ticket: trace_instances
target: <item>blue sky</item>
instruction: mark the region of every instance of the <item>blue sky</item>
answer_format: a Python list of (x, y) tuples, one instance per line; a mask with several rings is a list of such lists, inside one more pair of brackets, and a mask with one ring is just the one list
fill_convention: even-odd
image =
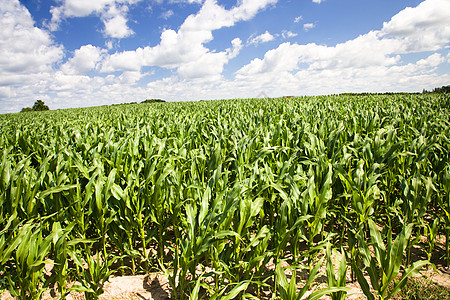
[(0, 0), (0, 113), (17, 112), (23, 107), (32, 105), (36, 99), (42, 99), (51, 109), (92, 106), (157, 98), (174, 101), (257, 97), (263, 91), (267, 96), (299, 95), (312, 95), (353, 92), (419, 91), (450, 84), (450, 0), (234, 0)]

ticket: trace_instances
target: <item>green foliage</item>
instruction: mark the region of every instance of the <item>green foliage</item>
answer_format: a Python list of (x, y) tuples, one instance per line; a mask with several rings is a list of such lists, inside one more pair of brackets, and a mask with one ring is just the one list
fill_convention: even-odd
[(29, 107), (24, 107), (26, 108), (22, 108), (20, 112), (28, 112), (33, 111), (33, 109)]
[(34, 104), (31, 108), (28, 107), (22, 108), (21, 112), (39, 111), (44, 111), (49, 110), (49, 107), (46, 105), (45, 105), (44, 101), (40, 100), (36, 100)]
[[(332, 251), (331, 246), (329, 243), (327, 247), (326, 257), (327, 261), (326, 270), (328, 286), (331, 288), (335, 287), (342, 288), (346, 288), (346, 278), (348, 266), (347, 265), (347, 260), (345, 251), (342, 248), (340, 255), (342, 256), (340, 260), (338, 265), (337, 272), (335, 272), (335, 268), (333, 264), (332, 257)], [(341, 291), (334, 292), (330, 295), (332, 300), (341, 300), (346, 298), (347, 291), (343, 290)]]
[(142, 103), (150, 104), (153, 103), (162, 103), (167, 101), (160, 99), (147, 99), (141, 102)]
[(443, 93), (447, 94), (450, 93), (450, 85), (446, 85), (448, 86), (444, 86), (435, 88), (430, 92), (426, 90), (423, 90), (423, 93)]
[[(267, 99), (247, 99), (112, 106), (52, 111), (45, 114), (13, 114), (0, 116), (0, 287), (24, 298), (38, 299), (51, 283), (56, 282), (60, 297), (64, 298), (71, 290), (83, 291), (87, 298), (95, 299), (103, 292), (103, 284), (110, 276), (163, 271), (168, 276), (173, 299), (201, 298), (206, 299), (256, 299), (268, 294), (275, 299), (302, 297), (315, 284), (319, 263), (326, 264), (328, 288), (311, 294), (312, 299), (328, 293), (335, 300), (346, 296), (346, 272), (349, 267), (368, 297), (392, 298), (426, 262), (408, 262), (408, 252), (425, 231), (429, 237), (423, 247), (429, 258), (436, 252), (438, 236), (446, 236), (446, 256), (449, 260), (450, 229), (449, 164), (450, 130), (448, 96), (435, 94), (352, 95)], [(51, 260), (54, 264), (51, 274), (45, 274), (43, 266)], [(305, 270), (310, 276), (301, 282), (296, 275)], [(80, 283), (68, 290), (65, 283), (74, 281)], [(333, 259), (333, 253), (339, 253), (340, 259)]]
[[(359, 236), (359, 250), (369, 276), (372, 287), (376, 292), (378, 299), (389, 299), (403, 288), (408, 278), (414, 276), (417, 272), (421, 270), (424, 265), (429, 264), (429, 261), (416, 261), (410, 267), (406, 266), (401, 278), (398, 282), (395, 280), (399, 274), (403, 264), (403, 258), (406, 247), (410, 237), (413, 225), (412, 223), (405, 226), (398, 236), (392, 242), (392, 228), (388, 229), (387, 237), (383, 237), (373, 220), (369, 220), (370, 236), (371, 241), (370, 245), (374, 250), (373, 255), (364, 239)], [(368, 299), (376, 299), (368, 288), (368, 284), (360, 269), (355, 267), (356, 275), (364, 293)], [(392, 289), (387, 288), (393, 285)], [(386, 245), (383, 241), (386, 240)]]
[(32, 110), (37, 111), (42, 111), (49, 110), (49, 107), (46, 105), (45, 105), (44, 101), (40, 100), (37, 100), (34, 104), (32, 108)]
[(400, 300), (404, 299), (415, 300), (436, 300), (434, 299), (449, 300), (450, 298), (450, 291), (446, 288), (440, 286), (433, 282), (429, 279), (419, 278), (410, 278), (402, 290), (396, 295), (391, 299)]

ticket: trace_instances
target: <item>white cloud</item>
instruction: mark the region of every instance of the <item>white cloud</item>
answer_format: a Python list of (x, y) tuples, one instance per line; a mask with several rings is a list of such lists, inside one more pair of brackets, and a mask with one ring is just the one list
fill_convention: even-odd
[(63, 47), (55, 44), (47, 32), (34, 26), (34, 23), (30, 14), (17, 0), (0, 0), (0, 103), (0, 109), (4, 112), (13, 112), (20, 111), (21, 107), (31, 106), (36, 99), (46, 92), (45, 86), (48, 81), (52, 79), (51, 75), (54, 70), (54, 66), (63, 58)]
[(105, 42), (105, 47), (109, 50), (114, 49), (112, 48), (116, 47), (117, 44), (113, 42), (115, 41), (112, 40), (108, 40), (106, 41)]
[(168, 19), (172, 16), (174, 15), (174, 14), (173, 10), (168, 10), (164, 12), (161, 16), (162, 18), (167, 20)]
[[(242, 40), (233, 40), (231, 48), (221, 52), (215, 52), (203, 46), (213, 38), (212, 31), (235, 23), (238, 18), (228, 10), (218, 7), (214, 1), (205, 4), (199, 13), (188, 18), (178, 31), (168, 29), (163, 31), (160, 44), (154, 47), (139, 48), (135, 51), (122, 52), (112, 55), (102, 67), (109, 67), (109, 72), (130, 68), (138, 76), (141, 66), (150, 65), (177, 69), (178, 75), (151, 82), (144, 87), (131, 89), (125, 88), (119, 89), (119, 79), (112, 75), (110, 84), (102, 87), (100, 98), (110, 95), (129, 95), (130, 100), (134, 97), (155, 97), (171, 100), (188, 100), (245, 97), (254, 97), (263, 90), (271, 96), (290, 94), (322, 94), (355, 91), (417, 91), (423, 88), (430, 89), (437, 86), (449, 84), (450, 74), (439, 75), (434, 71), (449, 60), (449, 54), (432, 53), (425, 58), (411, 63), (403, 64), (401, 54), (416, 49), (411, 47), (413, 32), (409, 35), (393, 34), (398, 26), (387, 21), (382, 30), (369, 32), (354, 39), (332, 46), (318, 45), (313, 43), (304, 45), (298, 44), (284, 43), (266, 53), (263, 58), (256, 58), (236, 72), (234, 79), (227, 79), (221, 76), (224, 64), (242, 48)], [(433, 24), (421, 25), (420, 31), (425, 34), (422, 38), (432, 37), (434, 47), (446, 48), (449, 40), (444, 34), (441, 40), (433, 34), (435, 30), (446, 32), (442, 28), (446, 26)], [(417, 9), (414, 13), (421, 14)]]
[(242, 40), (238, 38), (234, 38), (236, 39), (233, 39), (231, 43), (232, 43), (232, 48), (227, 49), (227, 52), (230, 59), (236, 57), (239, 53), (242, 48), (243, 48), (242, 41)]
[(117, 71), (139, 71), (144, 63), (143, 49), (139, 47), (136, 51), (125, 51), (120, 53), (116, 53), (108, 57), (102, 63), (101, 72), (107, 73), (111, 73)]
[(319, 4), (325, 0), (312, 0), (313, 2)]
[(300, 58), (301, 57), (297, 54), (299, 45), (292, 45), (289, 43), (282, 43), (278, 48), (267, 51), (263, 59), (256, 58), (252, 60), (249, 64), (243, 67), (237, 71), (237, 75), (243, 77), (250, 76), (261, 73), (274, 72), (290, 71), (296, 69)]
[(47, 72), (52, 70), (52, 65), (60, 60), (63, 55), (63, 47), (54, 44), (48, 33), (34, 26), (34, 22), (29, 13), (23, 6), (21, 6), (18, 0), (13, 0), (9, 1), (1, 0), (0, 3), (0, 67), (0, 73), (2, 78), (7, 77), (9, 73), (20, 74), (30, 74), (42, 72)]
[(256, 58), (236, 72), (236, 79), (250, 84), (265, 86), (267, 91), (280, 91), (281, 86), (293, 94), (322, 93), (330, 93), (352, 91), (415, 91), (436, 86), (447, 84), (450, 78), (450, 74), (439, 75), (435, 72), (437, 68), (448, 61), (448, 54), (444, 55), (434, 53), (423, 59), (407, 64), (402, 63), (402, 54), (446, 49), (449, 45), (450, 35), (448, 28), (450, 24), (450, 9), (441, 10), (446, 7), (441, 0), (429, 0), (422, 2), (417, 8), (408, 8), (395, 15), (391, 21), (384, 23), (382, 30), (369, 32), (354, 39), (332, 46), (318, 45), (313, 43), (304, 45), (284, 43), (266, 53), (262, 59)]
[(283, 30), (281, 35), (282, 35), (283, 38), (286, 39), (294, 37), (295, 37), (299, 34), (286, 30)]
[(379, 39), (379, 33), (372, 31), (353, 40), (338, 44), (334, 47), (330, 47), (313, 43), (304, 45), (285, 43), (281, 44), (278, 48), (268, 51), (265, 55), (263, 59), (255, 59), (250, 63), (239, 70), (236, 74), (243, 75), (247, 75), (270, 72), (291, 71), (299, 68), (297, 64), (302, 63), (308, 64), (310, 70), (328, 70), (344, 68), (364, 68), (370, 66), (383, 66), (395, 64), (399, 61), (398, 55), (393, 55), (397, 50), (401, 48), (399, 41), (391, 39)]
[(224, 65), (232, 58), (236, 56), (240, 48), (233, 44), (232, 51), (214, 52), (203, 45), (213, 40), (212, 31), (225, 27), (233, 26), (237, 22), (251, 19), (261, 10), (278, 1), (276, 0), (242, 0), (239, 5), (228, 10), (218, 4), (216, 0), (206, 0), (197, 14), (188, 16), (178, 31), (166, 29), (162, 32), (160, 43), (153, 47), (148, 46), (143, 48), (139, 48), (134, 51), (125, 51), (111, 55), (103, 64), (102, 71), (107, 72), (126, 70), (138, 71), (142, 66), (156, 66), (178, 70), (180, 76), (184, 78), (189, 77), (208, 76), (221, 73)]
[(121, 84), (132, 85), (134, 84), (142, 78), (148, 74), (143, 74), (140, 72), (133, 71), (129, 71), (127, 72), (123, 72), (119, 77), (118, 75), (118, 80), (119, 80)]
[(128, 6), (123, 6), (119, 8), (115, 6), (110, 6), (107, 11), (102, 14), (102, 19), (105, 25), (104, 34), (109, 37), (116, 38), (123, 38), (131, 36), (134, 32), (127, 26), (126, 14), (128, 10)]
[(185, 63), (181, 65), (178, 69), (178, 74), (183, 78), (189, 79), (210, 76), (217, 76), (222, 73), (224, 64), (228, 61), (226, 52), (214, 53), (209, 52), (204, 54), (198, 59), (194, 61)]
[(124, 38), (133, 34), (133, 31), (127, 26), (127, 17), (128, 7), (143, 0), (65, 0), (61, 0), (62, 2), (60, 6), (55, 6), (50, 9), (52, 16), (52, 18), (48, 25), (48, 28), (53, 31), (58, 30), (61, 22), (64, 18), (83, 17), (93, 14), (99, 15), (105, 26), (104, 31), (105, 35), (114, 38)]
[(303, 27), (306, 32), (314, 28), (315, 28), (315, 24), (311, 23), (305, 23), (303, 26)]
[(385, 22), (381, 31), (382, 35), (400, 40), (402, 40), (403, 48), (403, 52), (411, 52), (434, 51), (450, 44), (450, 1), (446, 0), (429, 0), (421, 2), (417, 7), (411, 8), (407, 8), (395, 15), (389, 22)]
[(273, 41), (276, 38), (266, 30), (266, 32), (262, 34), (255, 37), (251, 37), (248, 42), (250, 44), (256, 45), (267, 42)]
[(299, 16), (294, 19), (294, 23), (299, 23), (302, 19), (303, 21), (303, 17), (301, 16)]
[(73, 57), (69, 59), (66, 63), (61, 66), (61, 70), (66, 74), (83, 74), (89, 71), (97, 69), (99, 63), (106, 54), (106, 50), (94, 46), (90, 45), (85, 45), (76, 50)]
[(108, 19), (105, 19), (104, 22), (105, 28), (104, 32), (106, 36), (114, 38), (124, 38), (129, 36), (133, 34), (134, 32), (130, 29), (129, 29), (127, 25), (127, 21), (125, 17), (121, 15), (117, 15), (113, 17)]
[(254, 17), (259, 11), (264, 9), (270, 5), (275, 3), (279, 0), (246, 0), (238, 1), (239, 5), (227, 10), (223, 7), (217, 4), (217, 0), (206, 0), (199, 12), (195, 15), (190, 15), (183, 24), (181, 29), (193, 31), (206, 30), (215, 30), (220, 28), (233, 26), (237, 22), (242, 21), (246, 21)]
[(434, 53), (425, 59), (420, 59), (422, 60), (417, 61), (416, 65), (419, 66), (423, 67), (425, 70), (431, 67), (436, 67), (445, 61), (445, 58), (438, 53)]

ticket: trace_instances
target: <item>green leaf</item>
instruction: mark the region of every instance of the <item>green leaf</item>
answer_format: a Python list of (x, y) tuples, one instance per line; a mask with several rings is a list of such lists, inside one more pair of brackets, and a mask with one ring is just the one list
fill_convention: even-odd
[(362, 272), (358, 267), (354, 266), (353, 267), (355, 274), (356, 272), (357, 280), (363, 292), (369, 300), (375, 300), (375, 298), (373, 294), (371, 293), (370, 288), (370, 287), (367, 281), (364, 277)]
[(391, 292), (388, 295), (388, 299), (396, 294), (403, 288), (407, 281), (407, 279), (413, 276), (419, 272), (424, 266), (429, 264), (431, 263), (427, 260), (420, 260), (422, 261), (417, 261), (415, 262), (410, 266), (406, 269), (401, 278), (395, 285)]
[(384, 256), (386, 249), (384, 245), (383, 239), (380, 232), (377, 227), (376, 223), (373, 220), (369, 219), (368, 222), (372, 244), (375, 250), (375, 255), (379, 264), (382, 265), (382, 264), (384, 260)]
[(196, 283), (193, 290), (192, 291), (190, 297), (190, 299), (198, 299), (198, 295), (200, 288), (201, 280), (203, 276), (203, 274), (202, 274), (197, 278)]
[(314, 280), (316, 279), (317, 273), (319, 269), (322, 265), (325, 258), (323, 257), (318, 261), (314, 267), (310, 272), (307, 282), (305, 284), (301, 289), (297, 296), (298, 300), (299, 299), (304, 296), (304, 295), (306, 292), (310, 287)]
[(53, 187), (42, 192), (39, 195), (40, 198), (44, 198), (48, 196), (49, 195), (72, 189), (76, 188), (77, 186), (76, 184), (73, 184), (69, 185), (59, 186)]
[(310, 300), (317, 300), (324, 296), (325, 295), (338, 292), (346, 292), (350, 291), (350, 289), (346, 287), (330, 287), (316, 291), (310, 295), (309, 296), (307, 299)]
[(223, 300), (228, 300), (233, 299), (238, 296), (241, 292), (246, 290), (249, 284), (249, 281), (243, 281), (245, 282), (241, 282), (234, 287), (227, 295), (221, 298)]

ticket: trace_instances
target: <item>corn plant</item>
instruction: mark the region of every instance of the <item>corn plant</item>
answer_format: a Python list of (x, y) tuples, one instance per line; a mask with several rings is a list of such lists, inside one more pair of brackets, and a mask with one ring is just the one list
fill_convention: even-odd
[[(340, 255), (341, 254), (342, 256), (339, 263), (337, 273), (336, 273), (333, 265), (332, 256), (332, 251), (331, 244), (328, 244), (326, 251), (326, 270), (328, 287), (332, 288), (333, 287), (340, 287), (345, 288), (346, 286), (347, 272), (348, 266), (347, 264), (346, 253), (342, 247)], [(347, 291), (343, 290), (342, 291), (332, 292), (330, 296), (332, 300), (341, 300), (346, 299)]]
[[(290, 299), (298, 300), (302, 299), (310, 288), (318, 274), (318, 270), (323, 263), (324, 257), (316, 263), (316, 264), (310, 271), (306, 282), (301, 289), (297, 293), (297, 270), (298, 266), (294, 266), (289, 268), (292, 273), (289, 282), (285, 273), (285, 269), (279, 263), (276, 267), (275, 273), (276, 277), (276, 283), (278, 287), (278, 292), (281, 299), (285, 299), (292, 300)], [(318, 290), (310, 294), (306, 299), (312, 300), (316, 300), (322, 297), (327, 294), (340, 292), (349, 290), (344, 287), (329, 287), (324, 289)]]
[(12, 295), (24, 299), (40, 299), (48, 284), (45, 281), (43, 270), (46, 263), (52, 263), (45, 260), (50, 251), (51, 245), (53, 238), (53, 233), (43, 237), (42, 226), (33, 222), (27, 222), (17, 229), (14, 234), (14, 238), (11, 240), (11, 244), (5, 250), (5, 255), (4, 259), (7, 259), (9, 255), (12, 255), (15, 267), (13, 274), (7, 278), (8, 284), (8, 288)]
[(443, 195), (439, 199), (439, 204), (443, 212), (442, 217), (445, 223), (444, 228), (446, 239), (445, 246), (447, 266), (448, 268), (450, 265), (450, 167), (447, 166), (445, 170), (442, 175)]
[(425, 247), (425, 253), (427, 254), (427, 258), (430, 262), (431, 258), (432, 254), (433, 254), (437, 239), (437, 235), (440, 228), (440, 220), (441, 219), (437, 218), (433, 220), (432, 224), (427, 223), (425, 224), (423, 236), (427, 236), (427, 244)]
[[(429, 262), (425, 260), (417, 261), (409, 266), (404, 266), (402, 263), (405, 250), (413, 228), (413, 224), (406, 225), (400, 234), (392, 242), (392, 229), (389, 227), (386, 239), (386, 243), (384, 242), (385, 238), (378, 229), (376, 224), (373, 220), (369, 220), (368, 223), (370, 230), (370, 244), (374, 249), (374, 254), (370, 253), (369, 245), (360, 236), (359, 241), (359, 251), (366, 270), (369, 275), (372, 288), (374, 289), (379, 299), (389, 299), (397, 293), (406, 283), (408, 278), (415, 275), (419, 271)], [(355, 268), (358, 281), (368, 299), (375, 299), (375, 297), (371, 292), (368, 284), (362, 272), (359, 268)], [(402, 267), (404, 269), (401, 279), (396, 282), (396, 278), (399, 274)], [(392, 289), (389, 288), (392, 284)]]
[(72, 286), (71, 290), (79, 292), (84, 292), (85, 298), (88, 300), (92, 300), (99, 299), (99, 296), (104, 293), (103, 287), (113, 272), (114, 271), (110, 268), (117, 258), (111, 257), (102, 258), (102, 253), (98, 251), (93, 255), (89, 252), (80, 253), (75, 250), (70, 250), (68, 253), (78, 268), (75, 277), (77, 281), (81, 283), (81, 285)]

